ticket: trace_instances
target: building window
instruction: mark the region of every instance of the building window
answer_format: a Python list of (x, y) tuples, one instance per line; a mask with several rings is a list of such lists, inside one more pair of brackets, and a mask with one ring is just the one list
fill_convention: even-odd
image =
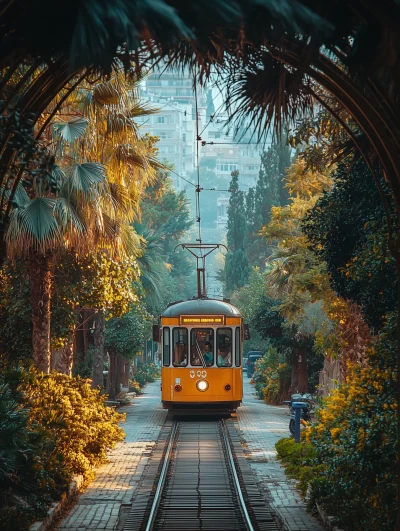
[(217, 163), (217, 171), (226, 172), (231, 172), (239, 169), (239, 165), (235, 163), (230, 162), (224, 163), (221, 162)]
[(165, 115), (163, 116), (157, 116), (156, 119), (156, 123), (158, 123), (167, 124), (172, 123), (171, 116), (169, 115)]

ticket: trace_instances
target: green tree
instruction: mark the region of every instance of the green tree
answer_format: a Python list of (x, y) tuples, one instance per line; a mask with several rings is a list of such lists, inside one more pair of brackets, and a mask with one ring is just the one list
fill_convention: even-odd
[(238, 170), (231, 173), (232, 179), (230, 185), (231, 194), (227, 211), (228, 216), (227, 231), (227, 239), (228, 251), (225, 262), (225, 279), (227, 292), (229, 293), (236, 289), (241, 287), (246, 284), (250, 272), (250, 268), (247, 257), (244, 251), (245, 221), (246, 217), (245, 212), (244, 193), (239, 188), (238, 180), (239, 174)]
[[(303, 230), (311, 241), (318, 256), (326, 262), (332, 286), (341, 297), (358, 303), (367, 322), (376, 330), (380, 329), (385, 321), (385, 315), (396, 308), (397, 300), (397, 283), (395, 263), (388, 250), (387, 222), (379, 194), (370, 171), (362, 159), (352, 161), (344, 161), (338, 165), (337, 171), (333, 174), (334, 186), (320, 198), (303, 222)], [(381, 186), (385, 193), (393, 216), (394, 207), (387, 183), (381, 176)]]
[(259, 232), (271, 219), (271, 208), (275, 206), (283, 206), (287, 204), (289, 195), (285, 185), (286, 170), (290, 166), (291, 156), (291, 150), (283, 141), (280, 143), (274, 143), (261, 155), (261, 165), (255, 189), (249, 190), (246, 202), (246, 221), (248, 237), (246, 239), (246, 250), (250, 263), (257, 266), (262, 267), (266, 259), (271, 252), (271, 248), (265, 245), (265, 241), (260, 236)]

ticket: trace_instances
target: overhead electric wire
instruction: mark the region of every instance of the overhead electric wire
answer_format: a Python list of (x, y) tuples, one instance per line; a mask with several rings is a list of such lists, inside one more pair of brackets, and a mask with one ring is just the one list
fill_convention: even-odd
[[(196, 220), (198, 223), (198, 233), (199, 235), (198, 240), (200, 244), (202, 243), (201, 232), (201, 226), (200, 203), (200, 190), (201, 192), (200, 183), (200, 176), (199, 153), (199, 141), (200, 143), (199, 128), (198, 103), (197, 98), (197, 81), (198, 80), (194, 79), (195, 106), (196, 116), (196, 163), (197, 175), (196, 198)], [(200, 249), (200, 254), (202, 257), (202, 252)]]
[(196, 187), (196, 185), (181, 175), (177, 173), (177, 172), (169, 168), (168, 167), (168, 171), (170, 171), (170, 172), (175, 174), (176, 175), (180, 178), (187, 182), (189, 184), (195, 187)]

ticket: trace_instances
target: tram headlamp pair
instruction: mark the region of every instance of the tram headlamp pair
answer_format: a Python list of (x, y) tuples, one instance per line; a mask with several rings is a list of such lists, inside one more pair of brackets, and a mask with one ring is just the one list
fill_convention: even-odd
[(203, 392), (207, 390), (209, 386), (209, 383), (205, 380), (199, 380), (196, 382), (196, 386), (199, 391)]

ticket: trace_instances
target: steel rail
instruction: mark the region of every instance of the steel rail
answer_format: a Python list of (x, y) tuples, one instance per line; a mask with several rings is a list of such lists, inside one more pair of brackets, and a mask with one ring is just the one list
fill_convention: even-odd
[(240, 483), (236, 468), (236, 465), (233, 456), (231, 446), (229, 440), (229, 436), (227, 433), (227, 429), (224, 421), (221, 419), (220, 423), (222, 427), (221, 431), (223, 436), (223, 441), (224, 441), (233, 477), (233, 482), (240, 502), (241, 508), (242, 513), (248, 527), (248, 531), (255, 531), (253, 526), (247, 510), (246, 503), (243, 497)]
[(166, 451), (164, 456), (164, 460), (153, 501), (151, 509), (145, 530), (146, 531), (151, 531), (153, 527), (155, 515), (156, 515), (160, 502), (160, 495), (164, 486), (165, 481), (170, 460), (171, 451), (177, 430), (178, 424), (176, 420), (172, 427)]

